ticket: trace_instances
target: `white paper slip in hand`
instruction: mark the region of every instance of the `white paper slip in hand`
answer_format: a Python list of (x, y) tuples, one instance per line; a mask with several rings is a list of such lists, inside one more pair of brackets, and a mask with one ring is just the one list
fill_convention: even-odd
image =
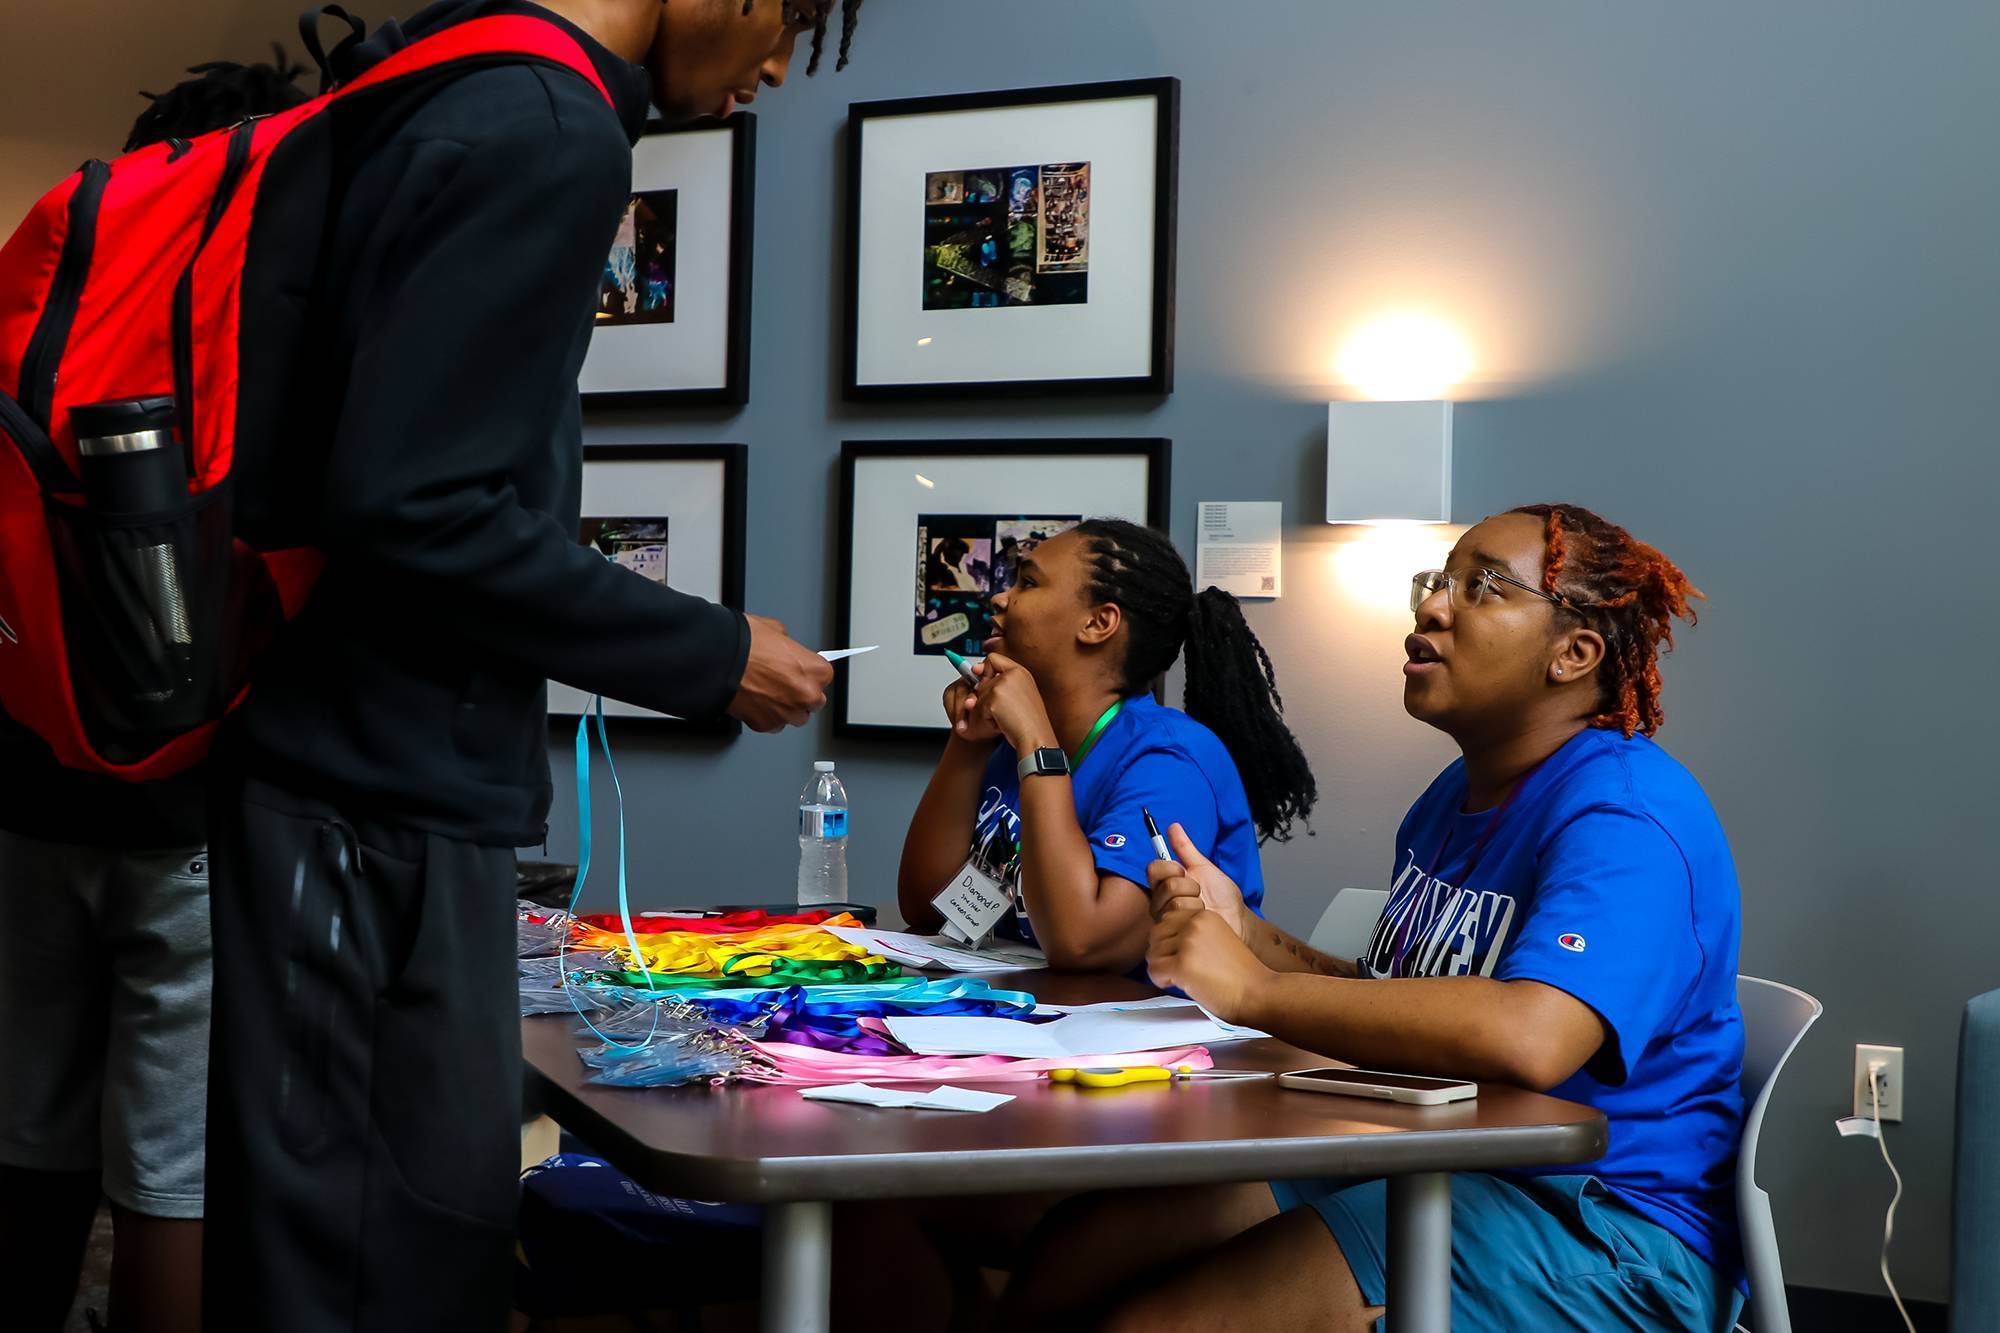
[(871, 645), (862, 647), (853, 647), (829, 650), (821, 650), (818, 655), (829, 662), (837, 662), (841, 660), (875, 651), (880, 645)]

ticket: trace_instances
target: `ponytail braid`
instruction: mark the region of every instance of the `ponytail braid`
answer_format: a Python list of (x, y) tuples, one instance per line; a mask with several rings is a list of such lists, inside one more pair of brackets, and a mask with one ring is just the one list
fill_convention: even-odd
[(1664, 722), (1658, 656), (1673, 649), (1672, 621), (1697, 622), (1693, 602), (1703, 596), (1664, 554), (1589, 510), (1568, 504), (1537, 504), (1510, 511), (1542, 518), (1546, 526), (1543, 590), (1569, 599), (1569, 610), (1604, 637), (1608, 649), (1598, 676), (1600, 688), (1599, 712), (1590, 720), (1593, 727), (1654, 735)]
[(1194, 597), (1185, 647), (1186, 679), (1183, 704), (1185, 711), (1215, 732), (1236, 760), (1261, 839), (1288, 841), (1294, 820), (1306, 820), (1317, 800), (1316, 782), (1302, 750), (1283, 718), (1283, 704), (1269, 656), (1249, 627), (1236, 598), (1211, 586)]
[(1317, 799), (1316, 783), (1300, 746), (1284, 722), (1272, 664), (1232, 597), (1212, 587), (1195, 595), (1187, 565), (1163, 533), (1121, 520), (1091, 518), (1074, 529), (1084, 542), (1092, 601), (1119, 605), (1126, 636), (1121, 691), (1128, 696), (1147, 691), (1185, 651), (1184, 712), (1216, 733), (1238, 768), (1260, 840), (1288, 841), (1294, 821), (1306, 819)]

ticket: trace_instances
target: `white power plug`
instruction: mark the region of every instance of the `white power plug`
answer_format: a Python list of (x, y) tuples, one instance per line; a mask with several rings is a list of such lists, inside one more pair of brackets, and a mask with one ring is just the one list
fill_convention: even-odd
[[(1903, 1120), (1903, 1047), (1858, 1044), (1855, 1048), (1853, 1097), (1853, 1115), (1893, 1123)], [(1871, 1068), (1875, 1076), (1875, 1086), (1871, 1092), (1870, 1081)]]

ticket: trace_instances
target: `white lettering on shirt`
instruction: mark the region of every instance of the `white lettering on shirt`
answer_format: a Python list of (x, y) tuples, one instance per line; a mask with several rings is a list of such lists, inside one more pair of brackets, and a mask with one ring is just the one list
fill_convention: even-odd
[(1410, 849), (1392, 887), (1388, 902), (1361, 961), (1374, 978), (1492, 975), (1509, 937), (1518, 905), (1511, 895), (1462, 888), (1438, 879), (1418, 866), (1414, 851)]

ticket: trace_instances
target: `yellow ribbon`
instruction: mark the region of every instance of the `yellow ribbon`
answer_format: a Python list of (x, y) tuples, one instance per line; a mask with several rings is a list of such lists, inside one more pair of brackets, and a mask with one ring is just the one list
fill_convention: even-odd
[[(885, 965), (884, 957), (829, 933), (821, 924), (786, 923), (759, 927), (750, 931), (717, 933), (671, 931), (638, 936), (639, 952), (635, 955), (624, 935), (579, 924), (574, 947), (611, 953), (628, 963), (628, 970), (640, 972), (642, 959), (646, 970), (667, 976), (709, 977), (769, 975), (781, 960)], [(860, 921), (845, 912), (823, 923), (828, 926), (860, 926)]]

